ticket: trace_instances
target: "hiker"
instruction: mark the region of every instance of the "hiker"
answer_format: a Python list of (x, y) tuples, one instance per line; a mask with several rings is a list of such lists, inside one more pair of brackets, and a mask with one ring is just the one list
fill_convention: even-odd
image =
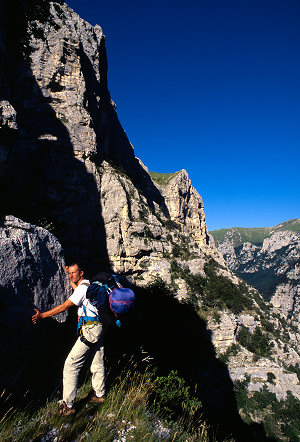
[(105, 399), (105, 378), (103, 337), (102, 339), (103, 328), (99, 320), (98, 311), (96, 307), (90, 304), (86, 296), (87, 289), (90, 284), (88, 280), (83, 277), (84, 273), (78, 263), (74, 263), (65, 268), (68, 274), (74, 292), (64, 303), (43, 313), (34, 308), (36, 313), (32, 316), (32, 323), (37, 324), (38, 320), (54, 316), (62, 312), (75, 305), (78, 307), (78, 314), (80, 335), (76, 341), (65, 362), (63, 373), (63, 399), (60, 401), (59, 414), (64, 415), (70, 415), (75, 413), (74, 403), (77, 390), (79, 372), (91, 350), (94, 354), (91, 366), (92, 382), (94, 393), (90, 400), (94, 403), (103, 403)]

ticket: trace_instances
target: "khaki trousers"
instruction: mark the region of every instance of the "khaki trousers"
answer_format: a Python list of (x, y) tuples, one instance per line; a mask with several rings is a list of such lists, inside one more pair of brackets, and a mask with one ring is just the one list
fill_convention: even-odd
[(76, 341), (65, 362), (63, 373), (63, 401), (69, 406), (73, 406), (77, 392), (79, 372), (88, 356), (92, 351), (94, 354), (90, 369), (92, 374), (92, 386), (96, 394), (103, 395), (105, 394), (105, 380), (104, 357), (104, 351), (102, 335), (103, 331), (101, 323), (97, 323), (92, 325), (82, 325), (82, 332), (85, 338), (93, 345), (89, 345), (81, 341), (80, 336)]

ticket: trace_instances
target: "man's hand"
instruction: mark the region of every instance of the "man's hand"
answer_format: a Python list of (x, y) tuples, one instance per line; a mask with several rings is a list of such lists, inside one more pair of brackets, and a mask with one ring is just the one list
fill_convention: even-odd
[(42, 319), (42, 313), (36, 309), (34, 309), (36, 313), (32, 316), (32, 321), (35, 325), (37, 323), (39, 319)]
[(48, 318), (56, 315), (63, 312), (69, 308), (70, 307), (75, 305), (71, 300), (67, 299), (64, 303), (54, 308), (43, 313), (36, 309), (34, 309), (36, 313), (32, 317), (32, 321), (35, 325), (38, 321), (38, 320)]

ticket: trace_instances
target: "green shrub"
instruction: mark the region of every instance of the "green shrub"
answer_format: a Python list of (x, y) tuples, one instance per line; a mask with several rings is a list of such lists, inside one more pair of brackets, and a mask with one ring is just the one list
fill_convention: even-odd
[(258, 415), (261, 417), (267, 435), (277, 441), (287, 440), (290, 442), (298, 442), (300, 431), (300, 401), (288, 392), (286, 400), (278, 401), (275, 394), (269, 391), (266, 385), (259, 391), (253, 393), (249, 398), (247, 388), (249, 381), (249, 377), (246, 381), (236, 381), (234, 385), (238, 408), (242, 411), (245, 421), (249, 423), (253, 421)]
[(275, 384), (274, 379), (275, 381), (276, 377), (274, 374), (275, 373), (269, 372), (267, 374), (267, 381), (272, 384)]
[(58, 115), (57, 118), (58, 119), (64, 124), (68, 124), (69, 122), (69, 120), (63, 115)]
[(205, 266), (204, 269), (208, 279), (205, 289), (205, 295), (203, 299), (205, 306), (212, 307), (227, 308), (236, 314), (241, 312), (245, 309), (250, 309), (253, 304), (250, 298), (245, 295), (243, 291), (247, 289), (243, 285), (237, 286), (226, 277), (218, 275), (216, 271), (219, 266), (212, 258)]
[(192, 254), (189, 248), (185, 243), (180, 243), (182, 244), (174, 244), (172, 250), (172, 255), (175, 257), (180, 258), (186, 261), (187, 261), (195, 257), (193, 253)]
[(169, 219), (164, 222), (165, 227), (170, 230), (177, 230), (179, 229), (179, 225), (174, 221)]
[(210, 274), (209, 280), (206, 292), (206, 297), (205, 301), (208, 306), (213, 306), (226, 307), (234, 313), (236, 314), (242, 312), (246, 308), (251, 308), (252, 304), (251, 300), (245, 296), (241, 290), (231, 281), (228, 278), (214, 274)]
[(55, 228), (53, 222), (45, 218), (41, 218), (37, 220), (36, 224), (41, 227), (47, 230), (52, 233), (54, 232)]
[(214, 321), (217, 323), (220, 323), (221, 321), (221, 315), (219, 311), (213, 311), (213, 316), (212, 316)]
[(280, 414), (282, 421), (282, 427), (283, 434), (287, 437), (290, 442), (298, 442), (300, 433), (300, 401), (292, 395), (292, 394), (289, 390), (286, 400), (281, 402), (282, 408), (281, 406)]
[[(28, 406), (24, 410), (10, 409), (1, 420), (0, 435), (0, 440), (21, 442), (29, 440), (52, 440), (69, 441), (73, 440), (104, 441), (111, 442), (115, 440), (134, 440), (139, 441), (146, 440), (150, 442), (161, 440), (161, 436), (155, 428), (162, 426), (167, 430), (169, 440), (175, 441), (196, 440), (200, 442), (208, 442), (207, 427), (205, 423), (193, 419), (193, 415), (202, 405), (190, 394), (189, 389), (175, 371), (165, 378), (161, 377), (157, 378), (152, 372), (138, 373), (133, 367), (121, 373), (109, 390), (106, 401), (100, 407), (89, 402), (89, 396), (92, 390), (90, 383), (84, 384), (78, 391), (78, 396), (75, 405), (80, 403), (75, 417), (64, 417), (57, 414), (58, 405), (55, 399), (37, 411)], [(170, 415), (165, 419), (164, 407), (174, 411), (177, 406), (185, 413), (185, 419), (172, 420)], [(156, 403), (151, 402), (154, 395), (156, 399)], [(172, 395), (169, 388), (174, 390)]]
[(122, 164), (118, 164), (113, 161), (114, 160), (109, 159), (108, 162), (110, 165), (117, 173), (126, 177), (129, 178), (127, 173)]
[(298, 362), (295, 366), (291, 364), (289, 365), (288, 370), (293, 372), (297, 374), (298, 379), (300, 382), (300, 365)]
[(265, 312), (268, 310), (268, 305), (267, 307), (266, 303), (257, 292), (252, 292), (252, 296), (255, 301), (261, 309), (262, 310)]
[(244, 291), (245, 289), (247, 294), (247, 288), (243, 285), (237, 286), (226, 277), (217, 275), (216, 270), (219, 266), (214, 260), (210, 260), (204, 267), (206, 278), (199, 274), (192, 274), (187, 267), (181, 266), (175, 259), (171, 263), (171, 277), (173, 280), (180, 277), (185, 280), (189, 288), (190, 300), (192, 304), (196, 307), (199, 305), (199, 300), (201, 300), (202, 308), (207, 309), (215, 308), (222, 309), (227, 308), (236, 314), (241, 312), (245, 309), (249, 309), (253, 307), (253, 302), (249, 297), (245, 295)]
[(145, 226), (143, 231), (144, 237), (150, 239), (154, 239), (154, 235), (153, 234), (149, 228), (148, 226)]
[(166, 283), (163, 279), (158, 276), (156, 276), (151, 282), (146, 285), (147, 290), (150, 295), (152, 294), (150, 293), (157, 294), (161, 294), (171, 296), (173, 297), (174, 295), (173, 287), (172, 287)]
[(155, 400), (159, 410), (164, 414), (173, 417), (182, 415), (183, 413), (192, 416), (200, 409), (202, 405), (200, 401), (190, 393), (190, 387), (186, 385), (184, 379), (179, 376), (177, 371), (172, 370), (168, 376), (157, 377), (155, 381)]
[(174, 244), (173, 248), (172, 249), (172, 253), (174, 257), (180, 257), (181, 253), (180, 246), (178, 244)]
[(170, 271), (172, 280), (176, 279), (177, 278), (181, 278), (187, 280), (190, 274), (190, 271), (188, 267), (183, 265), (180, 265), (174, 258), (171, 262)]
[(275, 330), (274, 329), (274, 325), (263, 316), (260, 319), (261, 324), (262, 326), (266, 331), (274, 334)]
[(239, 343), (251, 352), (255, 354), (258, 358), (262, 357), (266, 357), (271, 354), (272, 344), (269, 337), (265, 334), (262, 331), (259, 327), (256, 327), (253, 333), (252, 333), (242, 324), (237, 334), (237, 339)]
[(240, 350), (240, 347), (237, 345), (233, 343), (230, 347), (228, 347), (224, 354), (223, 353), (219, 355), (218, 359), (225, 363), (227, 363), (231, 355), (232, 356), (236, 356)]

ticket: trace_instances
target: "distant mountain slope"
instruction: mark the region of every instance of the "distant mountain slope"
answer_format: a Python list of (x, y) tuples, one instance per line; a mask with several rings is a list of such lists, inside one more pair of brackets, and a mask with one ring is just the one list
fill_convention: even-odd
[(261, 244), (265, 239), (269, 237), (274, 233), (280, 231), (290, 231), (300, 233), (300, 218), (296, 219), (293, 219), (279, 224), (273, 227), (257, 228), (248, 228), (234, 227), (226, 229), (215, 230), (209, 232), (214, 238), (215, 242), (217, 246), (222, 243), (227, 239), (229, 240), (233, 247), (237, 247), (246, 242), (249, 242), (253, 244)]
[(275, 311), (293, 322), (297, 327), (299, 322), (300, 308), (300, 219), (293, 219), (273, 227), (263, 228), (235, 228), (218, 230), (209, 233), (214, 237), (218, 249), (222, 254), (228, 267), (248, 283), (260, 291), (263, 296), (273, 304)]

